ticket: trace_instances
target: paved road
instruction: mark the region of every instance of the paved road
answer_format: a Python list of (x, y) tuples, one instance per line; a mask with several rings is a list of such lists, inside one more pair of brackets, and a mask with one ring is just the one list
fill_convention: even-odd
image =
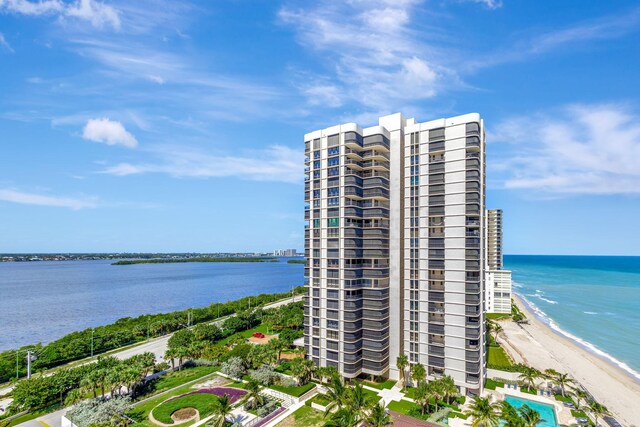
[[(167, 349), (167, 343), (172, 334), (168, 334), (168, 335), (150, 340), (131, 348), (126, 349), (116, 353), (111, 354), (121, 360), (146, 352), (151, 352), (155, 355), (157, 360), (161, 361)], [(301, 301), (303, 297), (301, 296), (295, 296), (295, 297), (269, 304), (263, 308), (274, 308), (294, 302)], [(212, 322), (212, 324), (221, 325), (226, 318), (224, 319)]]
[[(121, 360), (146, 352), (151, 352), (156, 356), (157, 360), (162, 360), (167, 348), (167, 343), (172, 333), (162, 337), (151, 339), (141, 344), (111, 354)], [(66, 412), (66, 408), (58, 411), (50, 413), (32, 420), (19, 424), (18, 427), (61, 427), (61, 418)], [(294, 302), (302, 301), (303, 296), (296, 296), (291, 298), (272, 303), (264, 306), (264, 308), (274, 308)], [(0, 395), (8, 393), (14, 387), (10, 386), (0, 390)], [(220, 325), (226, 318), (216, 321), (210, 323)], [(96, 360), (92, 360), (85, 363), (92, 363)]]

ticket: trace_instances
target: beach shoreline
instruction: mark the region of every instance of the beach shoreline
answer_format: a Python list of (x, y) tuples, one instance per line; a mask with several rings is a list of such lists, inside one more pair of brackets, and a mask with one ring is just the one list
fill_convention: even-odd
[(540, 370), (552, 368), (558, 371), (568, 373), (592, 394), (596, 400), (605, 405), (619, 422), (626, 426), (640, 425), (640, 382), (631, 374), (609, 360), (565, 336), (548, 325), (518, 296), (514, 294), (514, 301), (527, 317), (530, 323), (521, 325), (508, 321), (501, 322), (503, 329), (501, 340), (506, 350), (517, 363), (525, 363)]

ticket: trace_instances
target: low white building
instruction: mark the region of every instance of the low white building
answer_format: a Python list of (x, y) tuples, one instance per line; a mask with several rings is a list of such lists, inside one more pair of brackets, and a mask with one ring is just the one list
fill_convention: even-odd
[(511, 271), (507, 270), (486, 270), (485, 286), (485, 308), (487, 313), (511, 313), (511, 298), (512, 284)]

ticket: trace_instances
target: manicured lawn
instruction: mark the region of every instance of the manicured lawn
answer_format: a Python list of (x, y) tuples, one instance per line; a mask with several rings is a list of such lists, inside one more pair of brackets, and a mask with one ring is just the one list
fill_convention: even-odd
[(275, 384), (268, 387), (272, 389), (295, 397), (299, 397), (315, 387), (315, 383), (308, 383), (302, 386), (285, 387)]
[(320, 427), (324, 425), (323, 413), (305, 405), (300, 408), (277, 425), (277, 427)]
[(328, 397), (324, 394), (316, 394), (313, 398), (308, 401), (312, 402), (322, 406), (326, 406), (331, 402)]
[(502, 347), (488, 346), (488, 365), (499, 367), (509, 367), (513, 365), (513, 364), (509, 357), (506, 353)]
[(415, 387), (408, 387), (403, 390), (405, 394), (405, 396), (410, 398), (413, 399), (415, 394)]
[(555, 396), (554, 394), (555, 400), (565, 402), (569, 402), (574, 403), (571, 397), (567, 396), (563, 396), (560, 394), (556, 394)]
[(380, 398), (376, 392), (370, 390), (364, 389), (363, 392), (367, 399), (373, 402), (377, 402), (381, 399)]
[[(262, 324), (252, 329), (237, 333), (217, 342), (216, 344), (225, 345), (236, 336), (240, 336), (246, 339), (252, 336), (256, 332), (260, 332), (264, 334), (268, 334), (267, 333), (268, 326), (266, 324)], [(274, 332), (270, 330), (271, 335)]]
[(387, 406), (389, 410), (400, 413), (405, 415), (412, 416), (411, 412), (416, 411), (420, 411), (420, 406), (414, 403), (404, 400), (398, 401), (391, 401), (388, 406)]
[(504, 388), (505, 384), (503, 382), (497, 381), (490, 379), (486, 379), (485, 384), (485, 388), (492, 390), (494, 390), (498, 387), (500, 387)]
[[(206, 375), (211, 374), (219, 370), (219, 367), (201, 366), (197, 366), (199, 367), (187, 368), (169, 373), (153, 381), (149, 386), (149, 391), (147, 395), (154, 393), (158, 393), (178, 386), (197, 379)], [(148, 396), (142, 396), (143, 398)]]
[(486, 319), (493, 320), (494, 320), (512, 317), (511, 316), (511, 314), (503, 313), (486, 313), (485, 315)]
[(366, 381), (362, 380), (363, 381), (357, 381), (360, 383), (367, 386), (381, 390), (386, 389), (390, 389), (395, 385), (397, 381), (393, 380), (387, 380), (381, 383), (374, 382), (370, 381)]
[(217, 395), (202, 393), (198, 393), (177, 398), (161, 404), (152, 411), (154, 417), (160, 422), (168, 424), (172, 424), (171, 414), (172, 414), (179, 409), (186, 408), (193, 408), (199, 411), (201, 419), (212, 413), (211, 407), (214, 401), (218, 399)]
[(135, 421), (147, 425), (151, 425), (148, 421), (148, 415), (152, 409), (170, 397), (177, 396), (193, 390), (189, 384), (164, 395), (155, 397), (141, 403), (136, 404), (127, 414), (130, 417)]

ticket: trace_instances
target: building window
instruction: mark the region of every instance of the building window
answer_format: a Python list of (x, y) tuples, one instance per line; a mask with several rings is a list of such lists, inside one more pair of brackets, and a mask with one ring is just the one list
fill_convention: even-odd
[(314, 161), (314, 169), (319, 169), (321, 167), (321, 163), (318, 159), (318, 161)]
[(337, 197), (333, 197), (335, 198), (329, 198), (328, 201), (328, 205), (331, 206), (335, 206), (339, 205), (339, 198)]
[(340, 151), (339, 147), (332, 147), (328, 149), (328, 155), (330, 156), (339, 155), (339, 151)]
[(327, 222), (328, 227), (338, 227), (339, 225), (339, 218), (329, 218), (328, 217)]
[(333, 157), (328, 159), (328, 165), (329, 167), (334, 166), (338, 166), (340, 163), (340, 158), (338, 157)]

